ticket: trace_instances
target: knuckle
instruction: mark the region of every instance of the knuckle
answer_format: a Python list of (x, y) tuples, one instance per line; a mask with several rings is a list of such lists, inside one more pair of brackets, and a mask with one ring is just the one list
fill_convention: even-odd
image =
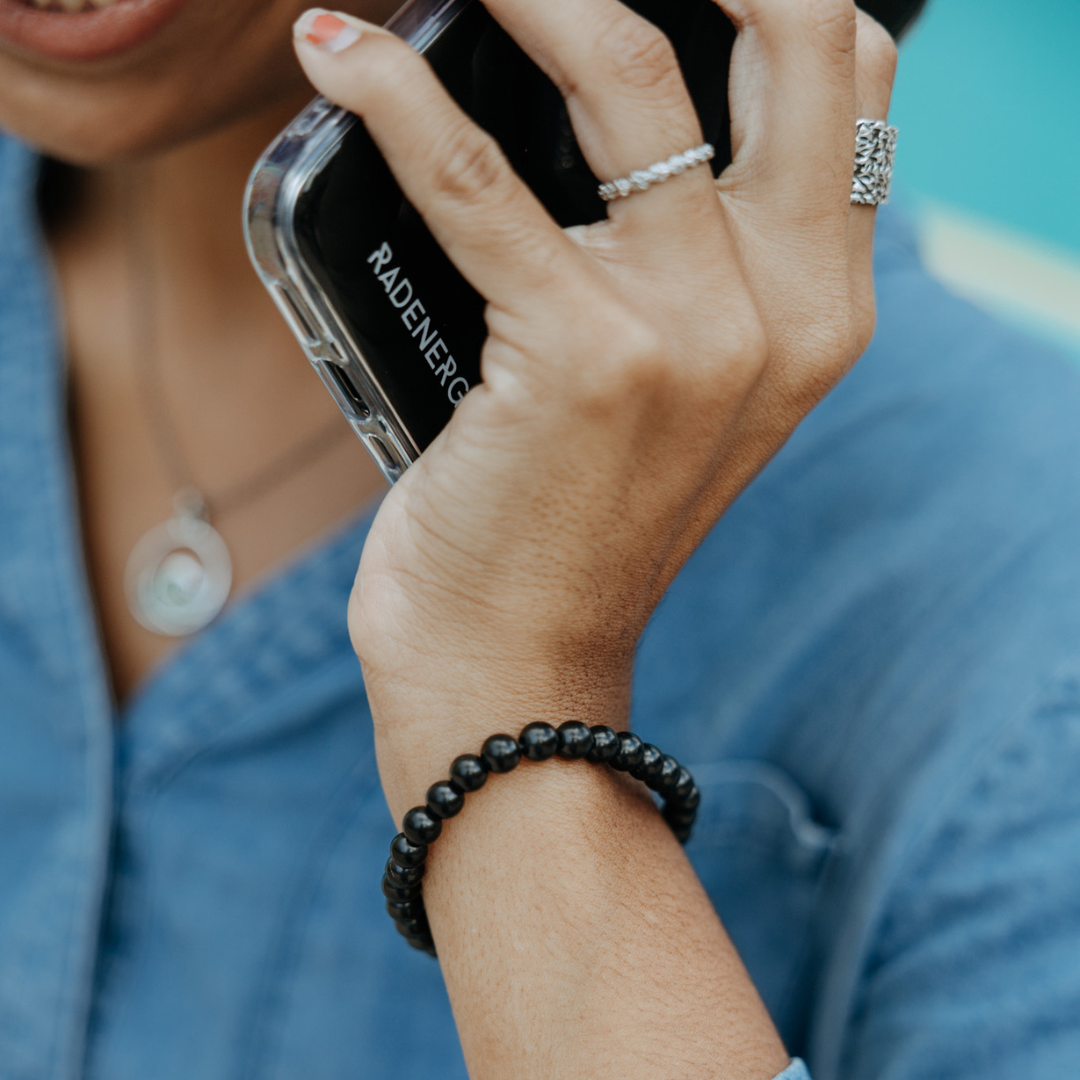
[(609, 18), (597, 44), (597, 50), (615, 77), (625, 84), (643, 90), (652, 90), (668, 88), (681, 83), (681, 74), (677, 57), (672, 43), (658, 28), (628, 9), (622, 7)]
[(816, 351), (825, 366), (835, 368), (838, 364), (846, 367), (851, 362), (857, 351), (858, 336), (858, 319), (854, 304), (849, 302), (842, 310), (838, 310), (834, 316), (817, 327), (815, 337), (817, 345)]
[(743, 399), (760, 380), (770, 366), (771, 354), (770, 342), (766, 326), (754, 312), (746, 311), (739, 317), (728, 317), (723, 320), (722, 330), (714, 336), (716, 341), (722, 341), (722, 349), (706, 350), (710, 362), (706, 379), (694, 386), (694, 402), (707, 415), (723, 414), (737, 401)]
[(884, 81), (890, 85), (895, 77), (898, 61), (898, 48), (894, 39), (882, 25), (868, 16), (860, 15), (857, 43), (857, 55), (860, 68), (875, 78)]
[(480, 202), (507, 182), (507, 163), (498, 145), (491, 137), (468, 121), (463, 120), (451, 129), (433, 150), (438, 164), (435, 179), (437, 188), (442, 195), (455, 202)]
[(768, 364), (770, 356), (770, 344), (766, 326), (755, 313), (738, 320), (728, 320), (725, 324), (723, 336), (726, 350), (733, 356), (737, 357), (748, 379), (755, 377), (763, 371)]
[(855, 53), (857, 42), (858, 10), (853, 0), (806, 0), (799, 6), (807, 29), (837, 57), (850, 57)]
[(861, 357), (869, 346), (876, 332), (877, 314), (876, 304), (872, 289), (870, 289), (867, 294), (861, 298), (856, 309), (856, 337), (854, 349), (855, 358)]
[(853, 305), (832, 317), (803, 328), (800, 337), (802, 343), (798, 362), (793, 365), (789, 384), (792, 402), (801, 414), (806, 414), (819, 403), (854, 362), (859, 354), (859, 324)]
[(578, 401), (591, 416), (626, 416), (628, 405), (631, 411), (648, 405), (669, 381), (670, 373), (662, 336), (653, 326), (630, 313), (624, 308), (618, 307), (594, 324), (598, 339), (604, 344), (594, 352), (595, 361), (582, 368), (583, 378)]

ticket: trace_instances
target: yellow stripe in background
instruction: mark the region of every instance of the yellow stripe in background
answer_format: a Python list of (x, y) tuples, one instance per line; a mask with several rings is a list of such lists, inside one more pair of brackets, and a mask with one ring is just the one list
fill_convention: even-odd
[(1031, 236), (937, 203), (924, 204), (918, 216), (922, 251), (929, 270), (955, 292), (1012, 324), (1053, 341), (1080, 361), (1080, 257)]

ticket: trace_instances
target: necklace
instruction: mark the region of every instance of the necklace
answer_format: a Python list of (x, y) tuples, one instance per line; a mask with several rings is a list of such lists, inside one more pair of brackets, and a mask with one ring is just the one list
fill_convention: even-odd
[[(156, 266), (138, 224), (134, 186), (129, 193), (127, 250), (137, 388), (147, 416), (156, 453), (174, 491), (172, 516), (146, 533), (129, 554), (124, 575), (125, 594), (132, 616), (145, 628), (160, 635), (177, 637), (190, 636), (210, 624), (224, 608), (232, 588), (232, 561), (228, 546), (211, 522), (255, 502), (322, 457), (348, 434), (349, 428), (338, 419), (254, 472), (210, 498), (195, 483), (170, 411), (161, 376), (158, 354)], [(148, 184), (143, 184), (144, 197), (148, 199)]]

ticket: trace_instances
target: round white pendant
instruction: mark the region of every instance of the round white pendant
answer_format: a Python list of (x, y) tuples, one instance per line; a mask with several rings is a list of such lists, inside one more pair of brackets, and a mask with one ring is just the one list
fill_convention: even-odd
[(214, 620), (226, 603), (232, 586), (232, 566), (228, 548), (219, 533), (197, 513), (182, 513), (149, 531), (132, 550), (125, 571), (125, 592), (132, 615), (146, 629), (161, 635), (177, 637), (188, 636), (202, 629)]

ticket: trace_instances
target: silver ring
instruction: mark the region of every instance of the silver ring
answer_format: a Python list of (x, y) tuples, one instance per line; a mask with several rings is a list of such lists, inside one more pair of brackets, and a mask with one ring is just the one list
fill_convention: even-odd
[(601, 184), (599, 188), (600, 198), (606, 202), (628, 197), (635, 193), (645, 191), (652, 187), (686, 171), (711, 161), (715, 156), (715, 149), (712, 144), (707, 143), (700, 146), (672, 156), (665, 161), (656, 163), (645, 169), (632, 172), (630, 176)]
[(855, 168), (850, 203), (858, 205), (877, 206), (888, 202), (895, 159), (899, 130), (880, 120), (861, 119), (857, 121)]

